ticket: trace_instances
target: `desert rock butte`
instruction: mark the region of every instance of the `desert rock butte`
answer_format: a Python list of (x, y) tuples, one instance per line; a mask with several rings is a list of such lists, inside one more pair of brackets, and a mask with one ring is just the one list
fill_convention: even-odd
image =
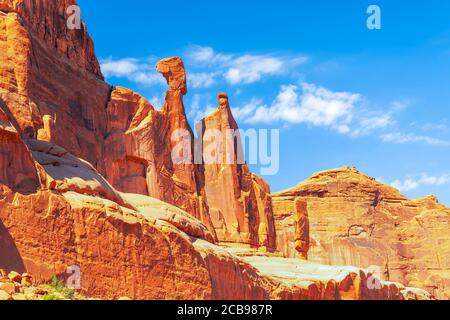
[[(67, 30), (67, 7), (76, 3), (72, 0), (0, 0), (0, 269), (33, 275), (34, 282), (47, 283), (53, 275), (63, 275), (69, 266), (78, 265), (81, 269), (83, 295), (106, 299), (125, 297), (136, 299), (425, 299), (450, 297), (450, 211), (433, 197), (409, 201), (396, 190), (364, 175), (351, 167), (321, 172), (288, 191), (272, 194), (268, 183), (250, 171), (246, 164), (216, 164), (174, 163), (171, 154), (175, 144), (171, 133), (182, 128), (193, 137), (182, 100), (188, 91), (183, 61), (177, 57), (161, 60), (155, 67), (168, 84), (165, 100), (160, 112), (139, 94), (125, 88), (111, 86), (104, 81), (91, 39), (84, 24), (77, 30)], [(223, 131), (238, 128), (225, 93), (220, 93), (216, 111), (201, 121), (202, 128)], [(375, 272), (369, 266), (381, 266), (380, 281), (374, 288), (372, 281)], [(0, 297), (12, 298), (11, 294), (0, 291)], [(235, 141), (237, 148), (241, 147), (239, 136)]]

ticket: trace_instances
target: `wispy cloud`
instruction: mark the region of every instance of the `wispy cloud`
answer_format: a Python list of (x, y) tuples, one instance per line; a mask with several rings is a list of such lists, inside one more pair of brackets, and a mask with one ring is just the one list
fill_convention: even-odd
[(359, 110), (355, 116), (356, 120), (352, 131), (350, 136), (357, 137), (366, 136), (372, 134), (377, 131), (384, 131), (397, 125), (397, 121), (395, 119), (396, 114), (404, 110), (409, 107), (411, 103), (410, 100), (402, 99), (404, 100), (398, 100), (391, 102), (389, 107), (385, 110), (377, 109), (367, 109), (367, 107), (363, 107)]
[(159, 109), (163, 106), (165, 99), (165, 95), (154, 95), (148, 100), (152, 105), (154, 108)]
[(450, 131), (450, 125), (448, 119), (443, 118), (436, 122), (428, 122), (414, 121), (409, 124), (409, 127), (418, 130), (422, 131), (428, 134), (429, 133), (449, 133)]
[(224, 54), (215, 52), (213, 48), (206, 46), (193, 45), (189, 47), (186, 53), (187, 57), (196, 62), (205, 65), (211, 65), (224, 64), (228, 62), (232, 59), (233, 55), (228, 54)]
[(225, 79), (231, 84), (241, 84), (239, 83), (248, 84), (253, 83), (260, 80), (265, 76), (280, 74), (283, 69), (283, 61), (278, 58), (267, 56), (244, 55), (244, 56), (236, 58), (225, 73)]
[(264, 55), (246, 54), (229, 54), (216, 52), (213, 48), (195, 45), (188, 48), (186, 55), (195, 66), (213, 70), (214, 74), (221, 77), (227, 82), (232, 85), (245, 84), (249, 84), (257, 82), (266, 77), (281, 74), (291, 68), (305, 63), (308, 59), (303, 56), (294, 56), (271, 54)]
[(206, 94), (194, 94), (192, 98), (192, 99), (188, 114), (191, 119), (193, 119), (195, 124), (202, 120), (204, 118), (208, 115), (213, 112), (217, 109), (217, 107), (210, 104), (210, 96)]
[[(308, 60), (307, 57), (298, 55), (294, 56), (279, 54), (247, 54), (225, 53), (216, 52), (212, 47), (192, 46), (187, 49), (185, 53), (188, 81), (188, 85), (194, 88), (209, 88), (222, 80), (230, 85), (245, 85), (254, 83), (270, 76), (280, 75), (293, 69), (293, 67), (303, 64)], [(125, 78), (138, 84), (146, 86), (152, 86), (156, 84), (164, 84), (164, 80), (155, 70), (154, 65), (145, 59), (130, 58), (116, 59), (108, 58), (101, 61), (101, 68), (104, 74), (108, 78)]]
[(232, 112), (235, 118), (240, 121), (244, 121), (249, 118), (253, 115), (256, 109), (261, 106), (264, 106), (263, 101), (254, 97), (250, 100), (250, 101), (239, 107), (233, 108), (232, 107)]
[(122, 59), (118, 60), (114, 60), (110, 58), (101, 61), (101, 67), (103, 74), (107, 77), (117, 77), (128, 76), (135, 72), (139, 70), (139, 67), (137, 59), (131, 58)]
[(165, 80), (161, 75), (156, 72), (154, 67), (146, 61), (142, 61), (138, 59), (133, 58), (129, 58), (119, 59), (115, 60), (111, 58), (101, 60), (101, 68), (104, 75), (108, 78), (126, 78), (131, 81), (141, 85), (147, 86), (151, 86), (159, 84), (165, 84)]
[(359, 123), (355, 129), (350, 134), (355, 137), (366, 136), (370, 134), (375, 130), (384, 129), (391, 126), (395, 123), (391, 113), (387, 113), (383, 114), (378, 112), (378, 114), (369, 116), (362, 116), (359, 120), (358, 118)]
[[(271, 102), (267, 102), (255, 96), (239, 107), (232, 109), (237, 120), (249, 124), (272, 124), (279, 123), (283, 125), (302, 124), (318, 127), (325, 127), (354, 138), (376, 134), (384, 143), (405, 144), (424, 144), (434, 146), (450, 146), (450, 140), (434, 137), (430, 131), (438, 126), (421, 127), (416, 124), (410, 125), (407, 131), (399, 125), (395, 119), (396, 114), (403, 111), (411, 105), (411, 99), (400, 99), (392, 102), (387, 109), (366, 109), (365, 99), (361, 94), (348, 91), (336, 91), (314, 84), (303, 81), (299, 83), (281, 86), (275, 99)], [(195, 89), (209, 88), (224, 82), (235, 86), (240, 89), (244, 85), (260, 81), (267, 77), (281, 75), (285, 78), (298, 66), (308, 61), (307, 57), (298, 55), (294, 56), (278, 54), (241, 54), (216, 52), (212, 47), (192, 46), (186, 50), (188, 86)], [(106, 78), (125, 78), (139, 85), (150, 87), (157, 85), (165, 86), (165, 80), (154, 68), (154, 60), (132, 58), (116, 59), (108, 58), (101, 60), (101, 68)], [(196, 121), (216, 108), (210, 104), (200, 101), (200, 97), (193, 97), (191, 109)], [(443, 132), (447, 127), (440, 123), (439, 127)]]
[(212, 86), (217, 83), (216, 79), (218, 75), (216, 72), (201, 72), (197, 73), (188, 73), (187, 76), (188, 84), (194, 88), (207, 88)]
[(417, 143), (421, 143), (429, 145), (440, 146), (446, 146), (450, 145), (450, 142), (445, 140), (440, 139), (422, 135), (418, 135), (414, 133), (392, 132), (394, 133), (387, 133), (381, 135), (381, 139), (386, 142), (389, 142), (397, 144)]
[(409, 99), (403, 99), (401, 100), (393, 101), (391, 104), (391, 111), (394, 112), (399, 112), (404, 110), (410, 106), (411, 104), (411, 100)]
[(432, 186), (439, 186), (444, 185), (450, 183), (450, 175), (446, 175), (434, 176), (426, 174), (422, 174), (422, 175), (414, 177), (410, 177), (404, 180), (397, 179), (390, 183), (394, 187), (403, 192), (411, 191), (425, 185)]
[(350, 130), (349, 125), (352, 120), (354, 107), (360, 98), (360, 95), (348, 92), (334, 92), (323, 87), (307, 83), (303, 83), (299, 86), (295, 85), (286, 85), (282, 87), (276, 98), (270, 106), (262, 105), (260, 100), (254, 99), (248, 104), (236, 111), (243, 122), (255, 124), (256, 123), (263, 123), (270, 124), (276, 122), (283, 122), (293, 124), (297, 124), (304, 123), (316, 126), (329, 127), (334, 129), (341, 133), (348, 133)]
[(268, 104), (255, 97), (248, 102), (237, 108), (233, 108), (233, 112), (238, 120), (250, 124), (272, 124), (276, 123), (291, 124), (304, 124), (330, 128), (341, 134), (345, 134), (354, 138), (377, 134), (383, 142), (396, 144), (419, 143), (436, 146), (449, 146), (450, 142), (445, 140), (415, 133), (402, 133), (395, 118), (396, 113), (401, 112), (411, 104), (408, 100), (401, 100), (392, 102), (386, 111), (369, 109), (365, 106), (365, 99), (361, 94), (350, 92), (336, 92), (324, 87), (313, 84), (303, 82), (299, 85), (286, 85), (282, 86), (276, 98), (272, 103)]

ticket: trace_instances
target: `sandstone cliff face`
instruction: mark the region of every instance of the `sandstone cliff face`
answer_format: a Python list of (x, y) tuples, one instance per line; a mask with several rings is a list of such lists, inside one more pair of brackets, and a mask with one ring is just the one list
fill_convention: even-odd
[[(119, 190), (147, 195), (166, 201), (190, 213), (204, 223), (213, 233), (217, 233), (220, 241), (244, 243), (273, 250), (275, 246), (275, 233), (269, 187), (263, 180), (250, 172), (246, 164), (237, 164), (238, 148), (242, 147), (239, 139), (232, 142), (233, 149), (212, 164), (194, 163), (194, 136), (186, 116), (182, 98), (187, 92), (184, 66), (180, 58), (170, 58), (159, 61), (157, 68), (167, 80), (169, 87), (164, 104), (160, 112), (156, 110), (146, 100), (129, 90), (119, 87), (114, 89), (107, 107), (108, 127), (105, 143), (105, 155), (106, 177)], [(222, 94), (220, 109), (202, 121), (201, 126), (204, 134), (211, 130), (218, 132), (224, 137), (228, 137), (228, 129), (239, 129), (230, 111), (227, 95)], [(208, 138), (203, 135), (203, 151), (210, 147)]]
[[(1, 69), (0, 86), (1, 105), (9, 119), (20, 132), (22, 138), (44, 140), (62, 147), (92, 164), (121, 190), (151, 195), (174, 204), (200, 218), (205, 224), (210, 225), (207, 207), (200, 193), (202, 182), (194, 167), (173, 166), (171, 162), (171, 133), (177, 129), (190, 129), (185, 118), (182, 96), (186, 93), (184, 68), (180, 59), (170, 59), (160, 64), (163, 73), (170, 81), (171, 88), (167, 94), (167, 102), (161, 113), (155, 112), (150, 104), (136, 94), (124, 89), (115, 90), (111, 95), (111, 87), (104, 83), (94, 51), (94, 47), (83, 23), (81, 30), (69, 30), (66, 26), (67, 14), (66, 10), (75, 1), (2, 1), (4, 13), (0, 16), (0, 28), (3, 36), (0, 40)], [(128, 123), (129, 117), (133, 117), (132, 123)], [(144, 126), (137, 127), (146, 119)], [(172, 85), (179, 82), (180, 88)]]
[[(75, 3), (71, 0), (0, 0), (0, 269), (32, 272), (40, 282), (47, 281), (51, 275), (64, 273), (69, 265), (81, 267), (82, 291), (91, 296), (103, 298), (130, 297), (144, 299), (412, 299), (430, 298), (426, 292), (383, 281), (381, 288), (368, 289), (368, 272), (355, 268), (326, 267), (299, 260), (280, 259), (268, 253), (255, 253), (260, 245), (270, 249), (275, 246), (275, 234), (269, 185), (260, 178), (250, 173), (246, 165), (207, 167), (191, 163), (194, 152), (193, 135), (184, 110), (183, 97), (187, 92), (185, 70), (180, 58), (163, 59), (157, 66), (169, 85), (164, 106), (160, 112), (138, 94), (124, 88), (112, 88), (104, 82), (94, 52), (94, 47), (83, 23), (79, 30), (67, 30), (67, 7)], [(221, 95), (219, 111), (204, 120), (204, 126), (222, 131), (228, 128), (237, 128), (226, 99)], [(237, 257), (233, 248), (226, 249), (215, 245), (217, 229), (220, 241), (248, 243), (253, 248), (251, 256)], [(421, 240), (422, 225), (427, 225), (438, 236), (442, 231), (427, 223), (431, 214), (422, 212), (421, 224), (412, 235), (413, 225), (403, 235), (413, 242)], [(172, 152), (185, 137), (192, 139), (178, 156), (186, 161), (174, 161)], [(416, 202), (418, 207), (442, 211), (431, 199)], [(445, 219), (445, 215), (432, 214), (433, 219)], [(225, 182), (229, 188), (220, 189), (220, 182)], [(213, 216), (211, 220), (208, 205), (212, 208)], [(181, 129), (182, 135), (172, 135)]]
[[(127, 89), (118, 87), (113, 90), (110, 101), (107, 106), (108, 126), (105, 143), (105, 174), (108, 180), (119, 190), (147, 195), (157, 198), (172, 204), (190, 213), (204, 223), (214, 234), (214, 229), (210, 220), (204, 194), (202, 173), (194, 162), (194, 141), (192, 131), (188, 123), (183, 104), (183, 96), (186, 92), (186, 78), (182, 61), (178, 58), (172, 58), (161, 61), (156, 68), (167, 78), (170, 89), (166, 92), (166, 101), (161, 111), (155, 110), (153, 106), (140, 96)], [(173, 161), (172, 152), (179, 143), (186, 146), (186, 154), (179, 157), (183, 160), (179, 163)]]
[(450, 237), (449, 232), (450, 210), (439, 204), (434, 197), (410, 201), (393, 188), (378, 182), (362, 174), (352, 167), (348, 167), (318, 173), (296, 187), (273, 195), (274, 212), (278, 232), (284, 231), (284, 236), (278, 237), (278, 248), (287, 256), (297, 256), (293, 245), (295, 236), (294, 215), (296, 198), (306, 202), (309, 215), (311, 245), (309, 251), (310, 261), (336, 265), (353, 265), (365, 268), (376, 266), (380, 268), (381, 275), (385, 280), (398, 281), (408, 285), (425, 288), (440, 298), (449, 298), (450, 264)]
[(17, 131), (9, 121), (7, 117), (0, 108), (0, 184), (2, 184), (10, 186), (12, 190), (23, 193), (32, 193), (37, 191), (40, 183), (38, 177), (37, 170), (28, 150), (25, 145), (21, 140)]
[[(311, 264), (302, 264), (296, 260), (277, 259), (272, 257), (240, 258), (213, 244), (214, 237), (203, 224), (185, 212), (164, 202), (146, 196), (116, 192), (94, 168), (84, 161), (75, 157), (60, 147), (43, 141), (29, 140), (28, 144), (36, 163), (40, 168), (41, 180), (46, 189), (27, 195), (12, 192), (4, 183), (0, 188), (0, 269), (32, 273), (38, 281), (45, 282), (54, 274), (65, 274), (67, 266), (80, 266), (82, 292), (92, 297), (112, 299), (124, 296), (139, 299), (408, 299), (429, 299), (428, 294), (423, 291), (406, 288), (399, 284), (383, 283), (381, 288), (373, 290), (367, 288), (369, 274), (356, 268), (331, 269), (324, 273), (324, 267)], [(285, 277), (290, 268), (293, 275)], [(316, 270), (322, 270), (323, 274), (318, 274)]]
[[(82, 292), (91, 297), (114, 299), (123, 296), (138, 299), (428, 299), (429, 295), (423, 291), (409, 288), (393, 283), (383, 283), (380, 289), (368, 290), (366, 279), (370, 276), (367, 272), (354, 268), (336, 268), (316, 265), (293, 260), (259, 257), (242, 259), (211, 243), (194, 236), (204, 235), (206, 240), (212, 237), (205, 228), (196, 226), (187, 220), (182, 223), (187, 234), (172, 223), (178, 214), (177, 209), (163, 204), (166, 208), (160, 211), (148, 210), (150, 203), (154, 203), (153, 209), (160, 205), (150, 198), (134, 199), (135, 195), (126, 195), (130, 202), (134, 200), (147, 208), (147, 212), (124, 208), (106, 199), (70, 192), (60, 195), (45, 190), (29, 196), (14, 194), (2, 185), (0, 196), (0, 248), (2, 252), (0, 263), (2, 269), (32, 272), (38, 280), (44, 281), (54, 274), (64, 274), (68, 266), (76, 265), (81, 267)], [(287, 277), (285, 270), (293, 274)]]
[[(144, 99), (126, 88), (112, 88), (104, 82), (94, 52), (94, 47), (83, 23), (80, 30), (69, 30), (66, 25), (67, 9), (74, 1), (23, 0), (19, 1), (1, 1), (4, 12), (0, 18), (0, 27), (4, 36), (0, 40), (3, 75), (0, 79), (0, 99), (9, 120), (17, 129), (23, 139), (39, 139), (59, 146), (92, 164), (118, 190), (152, 196), (177, 206), (199, 219), (214, 233), (215, 229), (211, 220), (205, 186), (204, 166), (194, 164), (194, 137), (185, 113), (183, 97), (187, 92), (186, 76), (183, 63), (179, 58), (164, 59), (158, 63), (157, 69), (166, 79), (169, 86), (165, 103), (160, 112)], [(216, 202), (224, 190), (216, 190), (211, 186), (222, 178), (211, 174), (209, 184), (211, 202), (214, 206), (216, 220), (225, 221), (220, 215), (225, 215), (227, 223), (217, 222), (216, 228), (225, 235), (222, 240), (249, 243), (255, 246), (274, 248), (275, 238), (268, 185), (259, 178), (251, 174), (246, 166), (238, 166), (229, 175), (234, 194), (232, 206), (238, 205), (237, 209), (228, 206), (228, 201)], [(182, 139), (189, 141), (182, 163), (173, 163), (173, 152)], [(212, 124), (221, 130), (221, 122)], [(238, 127), (232, 119), (233, 127)]]
[[(94, 47), (84, 25), (78, 30), (68, 30), (66, 26), (67, 14), (65, 9), (75, 1), (26, 0), (20, 1), (2, 1), (2, 5), (7, 10), (0, 15), (0, 57), (1, 65), (0, 88), (0, 98), (6, 107), (5, 113), (24, 139), (42, 138), (59, 145), (90, 162), (101, 169), (103, 153), (102, 147), (106, 126), (106, 114), (105, 107), (109, 98), (110, 88), (102, 79), (98, 63), (94, 53)], [(68, 136), (67, 132), (75, 133)]]
[(295, 234), (294, 241), (295, 249), (300, 255), (303, 259), (308, 259), (308, 254), (310, 247), (310, 225), (307, 206), (307, 202), (297, 199), (294, 204), (294, 224)]
[(243, 243), (258, 247), (265, 247), (272, 251), (275, 246), (275, 232), (270, 194), (270, 188), (266, 182), (250, 172), (242, 156), (242, 145), (238, 127), (231, 112), (227, 95), (222, 92), (219, 96), (219, 109), (202, 120), (203, 144), (203, 150), (206, 155), (204, 168), (206, 196), (210, 211), (211, 218), (220, 241)]

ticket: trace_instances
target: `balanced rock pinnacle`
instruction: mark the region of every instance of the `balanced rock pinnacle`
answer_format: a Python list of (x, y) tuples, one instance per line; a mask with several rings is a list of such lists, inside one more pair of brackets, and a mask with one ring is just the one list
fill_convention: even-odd
[(166, 79), (171, 91), (179, 91), (184, 96), (187, 92), (186, 75), (184, 65), (182, 60), (178, 57), (174, 57), (168, 58), (159, 61), (155, 69), (162, 74)]
[(230, 109), (228, 95), (226, 93), (222, 92), (218, 95), (219, 106), (219, 110), (228, 110)]

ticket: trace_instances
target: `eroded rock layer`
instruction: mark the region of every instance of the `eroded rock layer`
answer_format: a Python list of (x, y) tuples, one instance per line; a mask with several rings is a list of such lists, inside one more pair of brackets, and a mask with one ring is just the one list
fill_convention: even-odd
[(106, 127), (106, 104), (109, 98), (110, 86), (103, 82), (98, 62), (95, 56), (93, 43), (82, 24), (81, 29), (69, 30), (66, 25), (68, 16), (66, 10), (74, 1), (33, 0), (7, 1), (1, 0), (2, 6), (7, 8), (0, 16), (0, 59), (1, 63), (0, 74), (0, 104), (10, 120), (24, 139), (40, 138), (57, 144), (88, 161), (101, 169), (103, 154), (103, 144)]
[[(77, 158), (59, 146), (42, 141), (28, 140), (25, 149), (39, 167), (42, 190), (28, 195), (15, 193), (2, 182), (0, 191), (0, 270), (32, 273), (38, 282), (46, 282), (54, 275), (65, 275), (68, 267), (76, 266), (80, 268), (82, 292), (92, 297), (113, 299), (125, 296), (138, 299), (375, 299), (429, 299), (428, 294), (423, 291), (406, 288), (399, 284), (383, 283), (381, 287), (369, 290), (366, 279), (370, 276), (367, 272), (353, 268), (343, 268), (338, 272), (330, 267), (329, 272), (324, 272), (324, 266), (315, 266), (296, 260), (281, 259), (267, 256), (241, 258), (214, 244), (214, 237), (201, 222), (180, 209), (156, 199), (141, 195), (119, 193), (87, 162)], [(318, 274), (313, 270), (322, 270), (322, 274)]]
[[(178, 57), (161, 60), (156, 67), (167, 81), (169, 88), (161, 111), (155, 110), (153, 106), (137, 94), (124, 88), (112, 88), (104, 82), (94, 50), (94, 46), (82, 22), (80, 29), (68, 30), (67, 21), (73, 1), (22, 0), (18, 1), (2, 1), (0, 52), (2, 64), (0, 82), (0, 96), (2, 108), (10, 121), (17, 129), (23, 139), (39, 139), (62, 147), (76, 156), (87, 160), (118, 190), (152, 196), (177, 206), (201, 220), (214, 233), (216, 229), (222, 235), (221, 240), (249, 243), (256, 246), (274, 249), (275, 238), (268, 185), (259, 178), (250, 173), (246, 165), (222, 166), (229, 172), (221, 176), (213, 170), (205, 169), (202, 163), (194, 163), (194, 136), (186, 116), (182, 98), (187, 92), (186, 76), (183, 62)], [(217, 121), (211, 117), (205, 121), (208, 128), (215, 126), (218, 131), (228, 127), (238, 128), (229, 111), (229, 118)], [(215, 190), (214, 184), (221, 184), (222, 179), (227, 183), (222, 186), (232, 188), (233, 195), (224, 196), (227, 190)], [(208, 207), (209, 201), (214, 208), (215, 227), (212, 222)], [(181, 155), (177, 155), (177, 147), (185, 144)], [(181, 162), (173, 161), (174, 154), (182, 158)], [(206, 182), (210, 201), (206, 195)], [(205, 182), (205, 170), (209, 175)]]
[(335, 265), (353, 265), (365, 268), (371, 267), (377, 270), (383, 279), (402, 282), (406, 285), (424, 288), (435, 294), (438, 298), (449, 299), (450, 290), (450, 236), (449, 232), (450, 210), (439, 203), (435, 197), (412, 200), (407, 199), (395, 189), (366, 176), (352, 167), (326, 171), (318, 173), (291, 189), (273, 195), (273, 202), (276, 225), (280, 235), (277, 240), (278, 248), (286, 257), (297, 256), (294, 246), (295, 232), (295, 200), (306, 201), (310, 224), (310, 237), (311, 241), (309, 252), (310, 261)]
[[(48, 281), (51, 276), (65, 273), (69, 266), (81, 267), (82, 291), (90, 296), (104, 298), (127, 297), (145, 299), (428, 299), (426, 292), (387, 282), (376, 288), (368, 288), (369, 272), (358, 269), (326, 267), (299, 260), (281, 259), (257, 248), (274, 249), (276, 238), (269, 185), (250, 172), (245, 164), (204, 165), (193, 163), (195, 152), (193, 134), (186, 117), (183, 98), (187, 91), (185, 69), (180, 58), (163, 59), (156, 68), (167, 81), (169, 89), (160, 112), (138, 94), (124, 88), (113, 88), (104, 82), (91, 40), (82, 22), (79, 29), (68, 29), (67, 23), (74, 0), (0, 0), (0, 269), (31, 272), (40, 282)], [(431, 199), (415, 203), (417, 208), (428, 207), (432, 212), (422, 210), (414, 215), (419, 220), (401, 234), (412, 242), (411, 248), (403, 242), (402, 252), (415, 251), (415, 241), (435, 239), (443, 232), (427, 222), (447, 218)], [(220, 95), (219, 110), (203, 121), (203, 126), (222, 133), (228, 129), (237, 129), (225, 95)], [(221, 241), (248, 244), (253, 253), (242, 258), (234, 254), (233, 247), (226, 249), (215, 244), (218, 237)], [(305, 215), (299, 214), (297, 240), (304, 254), (307, 243)], [(357, 223), (350, 234), (364, 235)], [(426, 238), (427, 228), (432, 229), (434, 238)], [(236, 157), (241, 144), (237, 143), (232, 156)], [(289, 236), (289, 224), (281, 234)], [(310, 249), (313, 257), (321, 254)]]
[(10, 186), (12, 190), (24, 193), (32, 193), (37, 191), (40, 184), (38, 177), (37, 170), (33, 160), (27, 148), (21, 139), (18, 132), (8, 119), (4, 112), (0, 108), (0, 184), (4, 184)]
[[(118, 87), (113, 90), (111, 99), (107, 106), (108, 122), (108, 131), (105, 142), (105, 176), (118, 190), (152, 196), (172, 204), (190, 213), (201, 221), (214, 233), (205, 199), (202, 173), (194, 163), (193, 154), (193, 135), (186, 118), (182, 98), (183, 90), (171, 89), (167, 92), (166, 102), (161, 111), (155, 110), (153, 106), (140, 96), (125, 88)], [(187, 152), (182, 162), (173, 162), (172, 151), (178, 143), (185, 144)], [(185, 84), (184, 68), (180, 58), (167, 60), (173, 64), (180, 64)]]
[(231, 112), (227, 94), (221, 93), (219, 97), (219, 109), (201, 121), (203, 137), (205, 188), (211, 218), (220, 241), (229, 242), (246, 243), (258, 247), (265, 247), (272, 251), (275, 247), (275, 231), (269, 185), (262, 179), (251, 173), (243, 158), (243, 148), (238, 126)]
[[(314, 265), (296, 260), (280, 259), (266, 257), (240, 258), (206, 240), (212, 238), (207, 230), (177, 209), (144, 196), (124, 195), (129, 203), (139, 209), (128, 209), (106, 199), (70, 192), (59, 194), (49, 191), (43, 191), (27, 196), (13, 193), (5, 185), (0, 188), (0, 252), (0, 269), (33, 273), (38, 281), (47, 281), (53, 274), (65, 274), (68, 266), (80, 266), (82, 292), (92, 297), (112, 299), (124, 296), (136, 299), (430, 299), (425, 291), (407, 288), (399, 284), (383, 283), (380, 288), (368, 290), (366, 279), (370, 276), (367, 272), (354, 268), (337, 268)], [(158, 206), (165, 206), (164, 210), (158, 210)], [(183, 225), (183, 231), (177, 227)]]

